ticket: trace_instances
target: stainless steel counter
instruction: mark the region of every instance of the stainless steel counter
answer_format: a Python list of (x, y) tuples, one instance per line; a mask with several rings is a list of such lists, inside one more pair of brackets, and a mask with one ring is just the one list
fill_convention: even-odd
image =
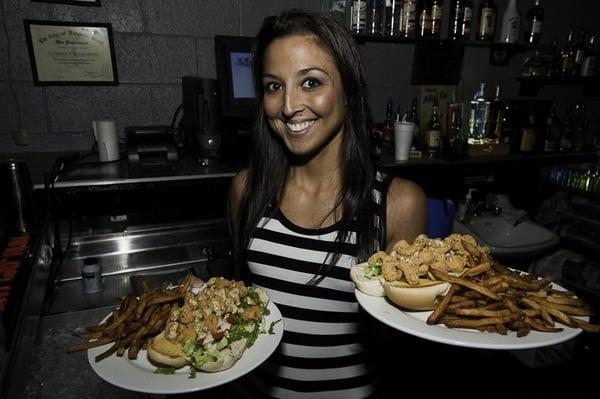
[[(87, 351), (67, 355), (65, 347), (82, 341), (71, 334), (75, 329), (95, 324), (108, 314), (118, 298), (130, 293), (140, 292), (143, 280), (154, 286), (170, 281), (175, 282), (191, 270), (204, 279), (217, 274), (227, 275), (225, 257), (229, 247), (227, 227), (223, 220), (217, 219), (177, 224), (130, 226), (118, 233), (79, 229), (76, 221), (72, 230), (71, 246), (58, 270), (54, 273), (51, 261), (53, 226), (46, 226), (36, 256), (16, 336), (9, 352), (9, 361), (3, 369), (0, 384), (0, 398), (50, 398), (121, 398), (130, 399), (156, 397), (120, 389), (105, 382), (96, 375), (88, 364)], [(81, 280), (81, 266), (84, 258), (96, 256), (102, 266), (103, 289), (98, 294), (85, 294)], [(62, 237), (64, 246), (68, 237)]]

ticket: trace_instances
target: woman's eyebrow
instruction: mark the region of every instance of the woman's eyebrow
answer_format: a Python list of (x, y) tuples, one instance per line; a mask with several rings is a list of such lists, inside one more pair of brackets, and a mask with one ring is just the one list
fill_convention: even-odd
[(300, 70), (298, 74), (300, 75), (304, 75), (308, 74), (313, 71), (319, 71), (329, 76), (330, 75), (329, 72), (321, 68), (317, 67), (308, 67)]

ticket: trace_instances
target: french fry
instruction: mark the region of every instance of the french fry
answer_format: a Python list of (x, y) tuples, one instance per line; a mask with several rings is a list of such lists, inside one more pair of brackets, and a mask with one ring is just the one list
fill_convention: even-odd
[(450, 303), (453, 294), (459, 290), (459, 288), (456, 284), (451, 284), (450, 288), (442, 300), (438, 304), (432, 313), (431, 313), (426, 322), (431, 325), (437, 323), (440, 317), (444, 314)]
[(461, 285), (471, 289), (478, 292), (483, 295), (496, 300), (500, 300), (500, 297), (495, 293), (486, 287), (480, 284), (476, 283), (472, 281), (457, 277), (452, 276), (434, 269), (430, 270), (434, 276), (440, 280), (446, 281), (455, 284)]

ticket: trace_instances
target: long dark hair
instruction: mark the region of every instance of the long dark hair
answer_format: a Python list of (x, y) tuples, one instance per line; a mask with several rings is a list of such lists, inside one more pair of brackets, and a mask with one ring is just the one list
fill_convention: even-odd
[[(255, 228), (270, 206), (276, 204), (282, 191), (290, 165), (284, 144), (274, 135), (266, 120), (262, 104), (264, 92), (262, 81), (264, 54), (269, 45), (276, 39), (297, 34), (313, 34), (317, 39), (317, 43), (331, 55), (340, 73), (347, 106), (341, 148), (341, 189), (334, 209), (341, 208), (343, 213), (336, 242), (340, 244), (346, 241), (352, 229), (356, 231), (357, 241), (357, 251), (354, 255), (361, 261), (366, 259), (375, 249), (377, 239), (381, 243), (381, 233), (372, 227), (373, 209), (371, 193), (374, 172), (370, 157), (370, 143), (366, 123), (368, 112), (367, 90), (364, 72), (359, 51), (347, 28), (327, 14), (305, 10), (291, 9), (280, 15), (266, 18), (257, 36), (253, 56), (253, 76), (258, 105), (254, 137), (246, 183), (237, 219), (239, 225), (234, 227), (234, 255), (239, 274), (246, 277), (246, 252)], [(320, 270), (308, 284), (317, 284), (342, 255), (338, 253), (329, 255)]]

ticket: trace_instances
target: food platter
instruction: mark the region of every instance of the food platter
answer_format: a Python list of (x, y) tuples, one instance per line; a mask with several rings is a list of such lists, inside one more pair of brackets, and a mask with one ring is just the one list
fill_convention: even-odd
[(128, 390), (156, 394), (171, 394), (191, 392), (209, 389), (232, 381), (248, 373), (264, 362), (275, 350), (280, 343), (283, 333), (282, 316), (275, 304), (269, 302), (268, 307), (270, 314), (265, 316), (265, 326), (267, 330), (273, 325), (272, 333), (260, 334), (253, 345), (245, 351), (241, 358), (229, 369), (214, 373), (196, 372), (195, 377), (190, 378), (190, 370), (187, 366), (169, 375), (153, 373), (158, 368), (148, 360), (146, 350), (140, 350), (136, 360), (129, 360), (126, 356), (118, 357), (114, 354), (97, 363), (94, 358), (108, 349), (112, 344), (88, 349), (88, 360), (93, 370), (103, 379), (111, 384)]
[[(578, 328), (572, 328), (562, 325), (563, 331), (551, 333), (531, 331), (527, 336), (517, 337), (515, 331), (509, 331), (507, 335), (502, 335), (495, 333), (486, 333), (474, 330), (448, 328), (442, 325), (429, 325), (425, 322), (432, 311), (404, 311), (397, 307), (385, 297), (376, 297), (365, 294), (355, 288), (356, 298), (363, 309), (376, 319), (394, 329), (425, 339), (445, 344), (474, 348), (504, 350), (513, 350), (537, 348), (558, 344), (573, 338), (583, 331)], [(587, 321), (588, 317), (581, 317)]]

